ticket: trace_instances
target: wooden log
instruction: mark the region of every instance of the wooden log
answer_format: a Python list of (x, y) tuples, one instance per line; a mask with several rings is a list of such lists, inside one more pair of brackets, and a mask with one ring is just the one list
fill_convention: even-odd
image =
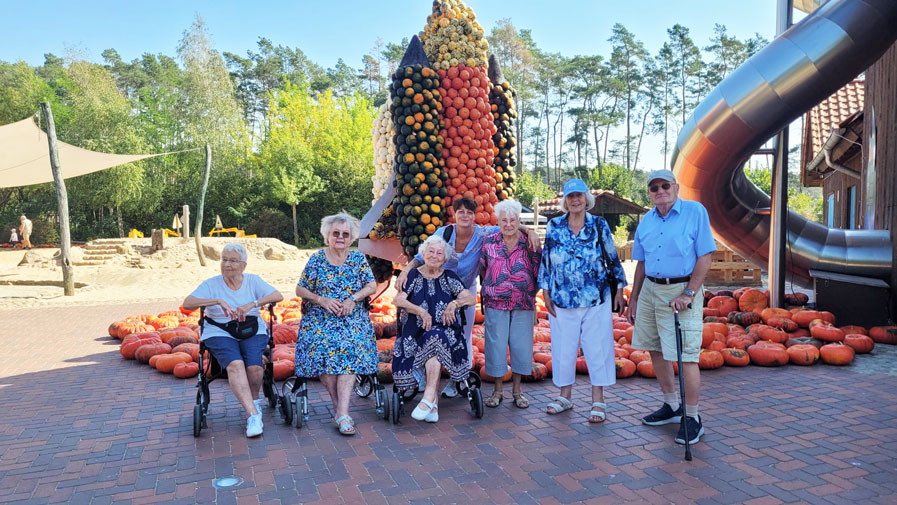
[(43, 118), (46, 123), (50, 161), (57, 198), (60, 230), (60, 240), (61, 262), (63, 277), (64, 296), (74, 296), (74, 287), (73, 268), (70, 251), (71, 247), (69, 212), (66, 189), (64, 179), (61, 175), (54, 119), (48, 102), (42, 102), (41, 106)]
[(195, 233), (195, 241), (199, 260), (202, 266), (205, 266), (205, 260), (201, 245), (202, 228), (202, 224), (204, 209), (204, 202), (208, 187), (211, 167), (211, 148), (209, 144), (205, 144), (205, 149), (206, 155), (204, 172), (196, 218)]

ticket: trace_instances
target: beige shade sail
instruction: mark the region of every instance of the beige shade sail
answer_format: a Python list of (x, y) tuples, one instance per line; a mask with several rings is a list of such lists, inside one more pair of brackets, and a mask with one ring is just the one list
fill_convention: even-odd
[[(32, 117), (17, 122), (0, 126), (0, 188), (17, 187), (52, 182), (53, 178), (49, 157), (49, 147), (47, 136), (34, 122)], [(58, 141), (60, 168), (64, 180), (120, 165), (144, 159), (171, 153), (165, 153), (141, 155), (123, 155), (94, 152)]]

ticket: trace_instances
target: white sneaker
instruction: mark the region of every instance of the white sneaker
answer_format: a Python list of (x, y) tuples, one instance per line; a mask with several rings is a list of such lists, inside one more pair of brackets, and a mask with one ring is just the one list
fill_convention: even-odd
[(453, 381), (449, 381), (449, 382), (441, 393), (444, 398), (454, 398), (458, 396), (458, 392)]
[(259, 414), (249, 416), (247, 421), (246, 434), (247, 437), (255, 437), (261, 435), (263, 432), (263, 425), (262, 416), (259, 412)]
[(258, 413), (261, 413), (264, 400), (263, 398), (260, 398), (253, 401), (253, 402)]

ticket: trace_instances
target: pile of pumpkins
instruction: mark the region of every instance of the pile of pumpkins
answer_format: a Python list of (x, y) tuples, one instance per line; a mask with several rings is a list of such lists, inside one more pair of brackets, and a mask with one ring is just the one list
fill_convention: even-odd
[[(789, 364), (807, 366), (822, 362), (831, 365), (851, 364), (856, 354), (870, 353), (877, 344), (897, 345), (897, 326), (880, 326), (869, 328), (854, 325), (837, 327), (833, 313), (799, 307), (788, 310), (768, 307), (768, 293), (757, 289), (744, 288), (734, 291), (705, 292), (701, 349), (698, 365), (704, 371), (724, 366), (741, 367), (750, 365), (773, 367)], [(109, 334), (122, 340), (120, 350), (123, 358), (148, 364), (159, 371), (184, 378), (198, 374), (198, 311), (190, 312), (182, 309), (154, 315), (133, 316), (110, 324)], [(295, 298), (276, 305), (274, 311), (273, 337), (274, 345), (272, 356), (275, 380), (284, 380), (293, 374), (297, 332), (301, 317), (301, 299)], [(397, 310), (390, 295), (384, 294), (372, 303), (370, 314), (376, 338), (379, 365), (378, 376), (382, 383), (392, 383), (392, 355), (397, 333)], [(638, 375), (651, 378), (656, 376), (649, 352), (631, 348), (633, 327), (624, 317), (614, 314), (612, 323), (617, 378), (624, 378)], [(533, 373), (525, 377), (524, 381), (540, 381), (552, 375), (551, 336), (547, 312), (540, 292), (536, 299), (536, 320), (534, 324)], [(474, 348), (471, 367), (489, 382), (497, 378), (485, 375), (484, 317), (481, 310), (478, 296), (472, 343)], [(576, 362), (576, 373), (587, 374), (589, 369), (581, 353)], [(790, 302), (806, 304), (806, 299), (796, 296)], [(502, 381), (512, 379), (509, 368)], [(261, 312), (264, 319), (269, 317), (268, 312)]]

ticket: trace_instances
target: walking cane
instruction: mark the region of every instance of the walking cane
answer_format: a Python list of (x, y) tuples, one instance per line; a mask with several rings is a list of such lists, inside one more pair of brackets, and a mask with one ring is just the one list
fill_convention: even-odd
[[(681, 422), (682, 428), (685, 434), (685, 460), (692, 461), (692, 456), (690, 446), (690, 439), (687, 428), (687, 423), (685, 411), (684, 371), (683, 367), (682, 354), (683, 345), (681, 331), (679, 322), (678, 311), (673, 308), (674, 318), (674, 324), (676, 337), (678, 369), (679, 371), (680, 403), (682, 406), (683, 413), (681, 417)], [(692, 308), (690, 303), (687, 308)]]

